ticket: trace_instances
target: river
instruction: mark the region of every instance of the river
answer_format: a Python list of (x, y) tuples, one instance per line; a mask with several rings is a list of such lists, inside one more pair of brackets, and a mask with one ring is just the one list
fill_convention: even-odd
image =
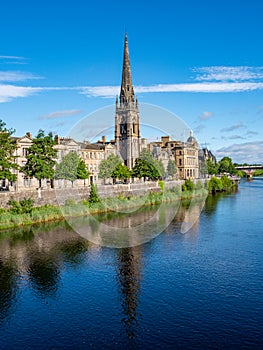
[[(188, 231), (182, 231), (182, 220), (196, 210), (188, 203), (163, 206), (159, 221), (168, 223), (161, 234), (154, 234), (139, 245), (119, 248), (107, 244), (99, 245), (74, 232), (69, 224), (64, 222), (28, 227), (0, 234), (0, 349), (151, 349), (155, 348), (170, 349), (259, 349), (263, 347), (263, 218), (262, 212), (263, 196), (263, 177), (249, 182), (242, 182), (235, 193), (209, 196), (200, 215)], [(99, 222), (118, 222), (121, 227), (127, 227), (127, 221), (134, 220), (139, 223), (158, 209), (154, 207), (143, 209), (133, 214), (111, 215), (98, 217)], [(85, 224), (78, 218), (77, 227)], [(199, 202), (193, 205), (201, 207)], [(101, 231), (98, 225), (95, 230)]]

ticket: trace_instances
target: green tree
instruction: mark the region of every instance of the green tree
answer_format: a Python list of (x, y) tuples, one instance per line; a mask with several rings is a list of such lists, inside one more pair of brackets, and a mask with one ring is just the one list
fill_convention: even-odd
[(141, 153), (139, 158), (137, 159), (136, 159), (134, 168), (132, 170), (132, 177), (143, 178), (145, 182), (146, 178), (153, 180), (157, 180), (159, 178), (163, 177), (165, 173), (165, 170), (162, 161), (160, 160), (155, 159), (152, 155), (148, 150), (144, 148)]
[(153, 165), (154, 165), (159, 175), (158, 174), (158, 178), (164, 178), (165, 174), (165, 169), (163, 163), (161, 159), (158, 160), (156, 159), (153, 160)]
[(106, 180), (106, 179), (111, 178), (114, 171), (118, 165), (122, 163), (121, 158), (112, 154), (106, 159), (101, 161), (99, 167), (99, 178), (105, 179), (104, 180), (104, 184)]
[(168, 176), (170, 176), (171, 178), (175, 178), (174, 177), (177, 172), (177, 170), (176, 165), (174, 160), (170, 159), (169, 159), (167, 167), (167, 172)]
[(90, 173), (87, 171), (85, 163), (74, 150), (65, 155), (62, 159), (60, 163), (56, 165), (55, 176), (56, 179), (63, 179), (71, 181), (73, 188), (74, 181), (78, 179), (84, 179), (88, 178)]
[(99, 203), (100, 201), (100, 199), (97, 192), (97, 189), (93, 183), (91, 185), (90, 193), (88, 201), (90, 203)]
[(83, 179), (84, 181), (84, 187), (85, 185), (85, 180), (90, 177), (90, 173), (87, 169), (85, 162), (84, 163), (83, 159), (80, 159), (78, 164), (77, 171), (77, 178), (79, 179)]
[(53, 148), (55, 144), (52, 133), (45, 135), (44, 131), (40, 129), (37, 135), (33, 140), (31, 145), (28, 150), (28, 153), (26, 157), (27, 161), (25, 165), (21, 170), (29, 177), (35, 177), (39, 182), (39, 188), (41, 188), (43, 178), (44, 179), (54, 179), (54, 167), (56, 163), (55, 159), (57, 151)]
[(208, 186), (208, 190), (213, 193), (220, 191), (224, 190), (223, 189), (223, 187), (221, 179), (218, 178), (213, 176), (209, 181)]
[(218, 174), (218, 164), (215, 162), (213, 162), (209, 159), (207, 159), (206, 164), (207, 169), (207, 173), (210, 175), (214, 175)]
[(13, 129), (8, 129), (7, 130), (6, 125), (1, 119), (0, 121), (0, 180), (3, 180), (16, 181), (17, 177), (18, 176), (13, 173), (14, 170), (18, 169), (18, 165), (16, 164), (15, 159), (16, 158), (14, 154), (17, 147), (16, 142), (16, 141), (11, 138), (11, 135), (16, 131)]
[(218, 169), (219, 173), (223, 173), (236, 174), (237, 171), (235, 167), (232, 162), (232, 159), (229, 157), (224, 157), (219, 161), (218, 165)]
[(148, 178), (152, 180), (157, 180), (160, 176), (159, 172), (154, 164), (143, 159), (139, 158), (137, 158), (135, 162), (135, 165), (133, 169), (132, 170), (132, 177), (137, 178), (144, 178), (144, 180), (145, 182), (147, 177)]
[(112, 178), (116, 179), (120, 179), (120, 180), (124, 181), (131, 177), (131, 172), (129, 168), (121, 163), (119, 163), (113, 171), (112, 174)]

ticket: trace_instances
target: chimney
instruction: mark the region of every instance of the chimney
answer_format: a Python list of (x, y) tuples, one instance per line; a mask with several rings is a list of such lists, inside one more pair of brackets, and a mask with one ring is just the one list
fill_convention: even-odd
[(55, 135), (54, 139), (56, 144), (60, 144), (60, 139), (59, 135)]
[(26, 136), (29, 138), (32, 138), (32, 134), (30, 132), (26, 132)]
[(105, 143), (106, 143), (106, 136), (102, 136), (102, 142)]

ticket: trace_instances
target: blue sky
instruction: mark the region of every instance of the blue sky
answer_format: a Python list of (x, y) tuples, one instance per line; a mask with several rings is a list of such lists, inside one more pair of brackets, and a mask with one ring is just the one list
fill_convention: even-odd
[[(120, 90), (124, 32), (127, 28), (134, 87), (140, 103), (153, 104), (170, 111), (180, 118), (192, 129), (200, 144), (208, 147), (220, 158), (225, 155), (231, 156), (235, 162), (263, 162), (263, 48), (262, 44), (263, 22), (263, 0), (213, 0), (136, 1), (87, 1), (82, 0), (68, 1), (14, 1), (1, 3), (0, 90), (0, 118), (16, 130), (16, 135), (21, 136), (30, 131), (35, 135), (39, 128), (66, 136), (78, 121), (100, 108), (114, 104), (114, 96)], [(177, 121), (163, 118), (164, 130), (175, 130)], [(114, 124), (114, 113), (111, 120)]]

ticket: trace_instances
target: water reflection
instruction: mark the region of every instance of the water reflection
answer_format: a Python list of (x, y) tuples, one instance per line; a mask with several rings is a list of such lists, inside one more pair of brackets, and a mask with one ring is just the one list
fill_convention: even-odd
[(135, 247), (131, 248), (124, 248), (118, 251), (117, 272), (117, 279), (118, 283), (121, 302), (123, 313), (123, 317), (121, 321), (124, 325), (126, 334), (130, 341), (136, 339), (136, 330), (138, 326), (138, 311), (140, 284), (141, 254), (141, 247)]
[(10, 315), (12, 309), (13, 303), (15, 299), (17, 290), (17, 270), (15, 265), (12, 260), (4, 261), (0, 259), (0, 325), (4, 319)]
[[(1, 289), (0, 304), (0, 320), (4, 319), (13, 312), (17, 293), (22, 284), (29, 287), (38, 298), (58, 298), (58, 291), (61, 283), (62, 269), (67, 265), (74, 268), (78, 268), (89, 259), (88, 251), (98, 247), (77, 234), (65, 221), (61, 223), (52, 223), (20, 229), (8, 233), (3, 231), (0, 235), (0, 285)], [(119, 215), (113, 213), (96, 217), (89, 217), (73, 219), (74, 225), (83, 231), (83, 235), (88, 238), (93, 235), (97, 241), (109, 246), (112, 245), (121, 247), (126, 244), (134, 245), (139, 240), (144, 242), (154, 238), (162, 227), (166, 228), (164, 232), (169, 234), (182, 234), (182, 223), (195, 222), (186, 238), (194, 240), (198, 236), (199, 214), (203, 204), (202, 199), (189, 202), (176, 202), (160, 207), (147, 207), (133, 213)], [(131, 341), (136, 339), (136, 333), (138, 329), (138, 313), (141, 277), (141, 260), (143, 252), (143, 245), (117, 249), (116, 276), (123, 316), (121, 322), (124, 326), (127, 337)], [(207, 208), (215, 208), (217, 199), (208, 196)], [(134, 234), (127, 235), (123, 228), (132, 227)], [(119, 231), (109, 235), (112, 226), (118, 226)], [(143, 230), (145, 222), (149, 225), (147, 230)]]

